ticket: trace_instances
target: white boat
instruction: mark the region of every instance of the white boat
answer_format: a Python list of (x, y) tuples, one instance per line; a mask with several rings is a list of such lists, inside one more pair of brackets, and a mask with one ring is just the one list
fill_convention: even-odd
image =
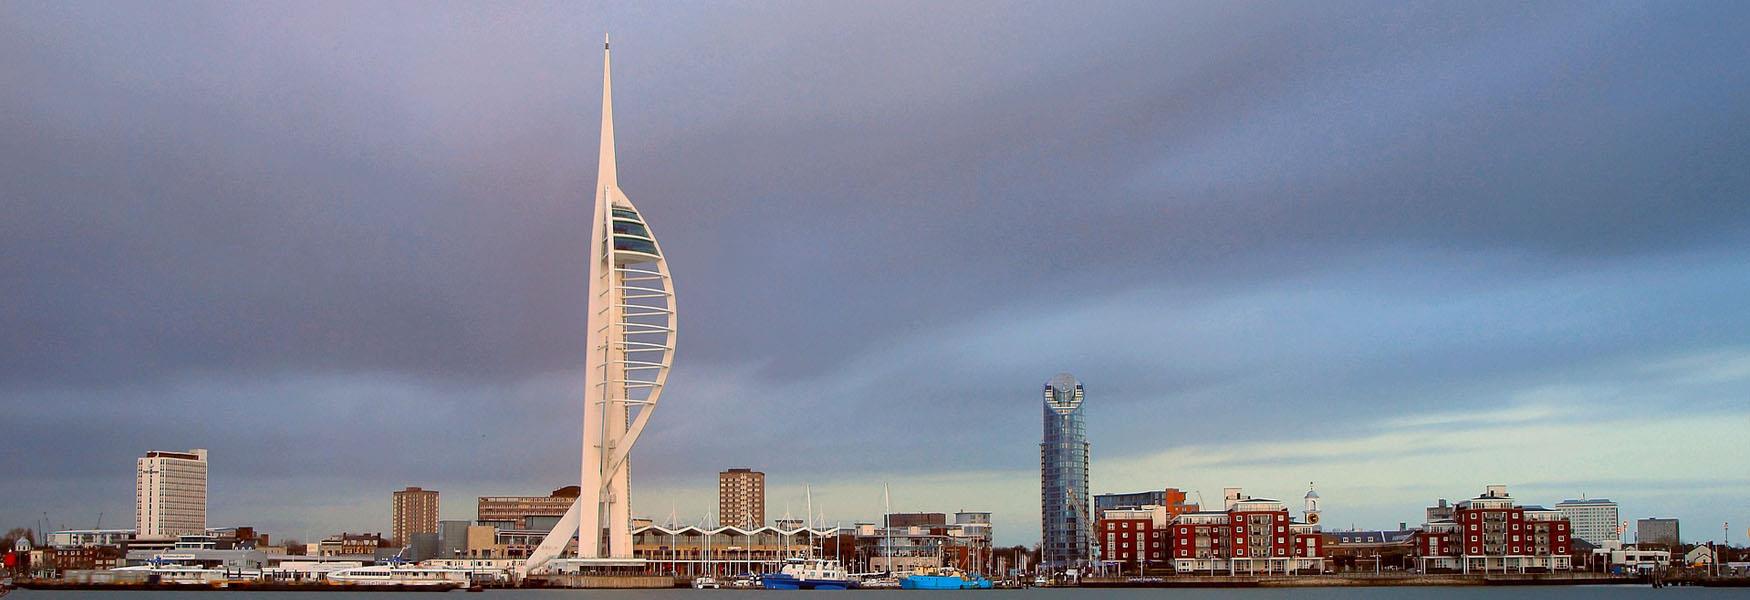
[(860, 577), (860, 587), (863, 589), (901, 589), (901, 584), (899, 578), (883, 575), (872, 575)]
[(701, 576), (693, 579), (693, 585), (694, 589), (720, 589), (721, 585), (713, 578), (709, 576)]
[(429, 586), (467, 587), (470, 583), (469, 571), (462, 569), (397, 565), (380, 565), (336, 570), (327, 574), (327, 580), (333, 583), (360, 585), (404, 586), (406, 587)]

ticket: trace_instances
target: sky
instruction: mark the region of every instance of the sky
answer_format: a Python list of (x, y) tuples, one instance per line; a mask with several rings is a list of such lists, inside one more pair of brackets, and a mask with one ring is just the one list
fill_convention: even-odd
[(1617, 499), (1624, 518), (1681, 517), (1686, 541), (1750, 537), (1750, 101), (1750, 5), (1739, 2), (801, 2), (735, 3), (217, 2), (133, 3), (0, 1), (0, 456), (0, 526), (130, 526), (134, 459), (148, 449), (210, 448), (209, 524), (254, 526), (284, 538), (387, 530), (390, 492), (411, 484), (441, 491), (443, 518), (472, 519), (476, 495), (541, 495), (578, 478), (588, 229), (600, 111), (601, 35), (613, 33), (619, 180), (663, 243), (678, 291), (679, 346), (668, 388), (632, 459), (635, 513), (696, 524), (715, 503), (715, 473), (736, 466), (768, 473), (768, 516), (802, 515), (806, 485), (824, 522), (872, 520), (888, 484), (896, 511), (991, 510), (999, 543), (1037, 542), (1041, 385), (1059, 371), (1084, 381), (1095, 493), (1182, 487), (1217, 503), (1224, 485), (1298, 504), (1309, 483), (1318, 487), (1329, 527), (1419, 524), (1424, 506), (1502, 484), (1528, 505), (1584, 496)]

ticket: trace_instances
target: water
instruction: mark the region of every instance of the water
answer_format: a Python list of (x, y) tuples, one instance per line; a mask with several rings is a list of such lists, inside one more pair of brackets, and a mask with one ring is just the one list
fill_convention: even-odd
[[(1490, 600), (1573, 599), (1623, 600), (1645, 598), (1679, 598), (1689, 600), (1750, 598), (1750, 589), (1681, 587), (1656, 589), (1644, 586), (1605, 586), (1535, 587), (1418, 587), (1223, 589), (1052, 589), (943, 592), (887, 591), (818, 592), (743, 590), (490, 590), (483, 593), (449, 592), (447, 597), (495, 600), (548, 600), (597, 598), (607, 600), (779, 600), (793, 596), (820, 598), (849, 594), (849, 600), (888, 600), (915, 599), (921, 594), (945, 595), (968, 594), (971, 600), (1058, 600), (1088, 598), (1127, 600), (1164, 599), (1183, 600), (1247, 600), (1396, 599), (1400, 598), (1464, 600), (1486, 598)], [(16, 590), (5, 600), (161, 600), (190, 597), (218, 600), (358, 600), (414, 600), (440, 595), (425, 593), (374, 592), (187, 592), (165, 591), (46, 591)]]

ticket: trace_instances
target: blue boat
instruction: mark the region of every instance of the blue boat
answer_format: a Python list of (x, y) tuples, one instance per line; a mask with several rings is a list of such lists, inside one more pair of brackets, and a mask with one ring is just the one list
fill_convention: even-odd
[(955, 590), (978, 589), (992, 589), (992, 582), (983, 576), (967, 575), (951, 569), (941, 569), (934, 572), (920, 572), (900, 578), (901, 589), (916, 590)]
[(857, 587), (857, 583), (836, 560), (819, 559), (791, 558), (786, 560), (780, 572), (762, 576), (760, 580), (763, 588), (777, 590), (844, 590)]

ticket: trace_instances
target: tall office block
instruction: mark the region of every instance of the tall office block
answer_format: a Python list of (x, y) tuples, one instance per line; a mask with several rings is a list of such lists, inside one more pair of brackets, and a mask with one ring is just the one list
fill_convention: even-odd
[(764, 473), (746, 468), (732, 468), (719, 473), (719, 521), (721, 525), (738, 527), (747, 529), (765, 526), (765, 498)]
[(206, 449), (193, 449), (186, 452), (150, 451), (137, 460), (136, 487), (136, 524), (137, 536), (145, 538), (174, 537), (180, 535), (205, 533), (206, 526), (208, 462)]
[(434, 490), (425, 490), (419, 487), (409, 487), (392, 493), (391, 520), (391, 530), (394, 543), (401, 546), (409, 546), (412, 542), (411, 534), (430, 533), (436, 534), (439, 510), (439, 492)]
[(1557, 503), (1554, 508), (1565, 516), (1570, 522), (1574, 536), (1596, 546), (1603, 547), (1608, 542), (1617, 542), (1621, 540), (1618, 532), (1619, 522), (1619, 509), (1616, 503), (1607, 499), (1570, 499)]

